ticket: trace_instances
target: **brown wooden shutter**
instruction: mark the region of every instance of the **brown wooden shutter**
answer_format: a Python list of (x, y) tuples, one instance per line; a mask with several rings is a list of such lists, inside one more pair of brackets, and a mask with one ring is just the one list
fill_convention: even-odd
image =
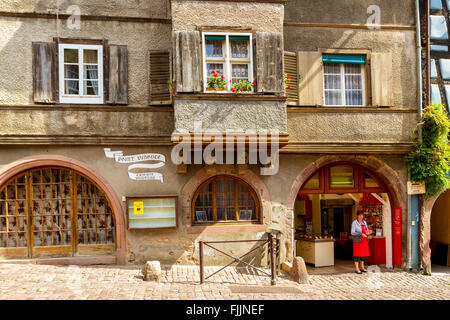
[(174, 64), (176, 92), (202, 92), (202, 75), (201, 71), (202, 67), (201, 42), (200, 31), (178, 31), (174, 33)]
[(170, 51), (150, 51), (149, 56), (150, 63), (149, 68), (150, 85), (149, 104), (154, 105), (171, 104), (171, 93), (168, 82), (171, 80), (170, 63)]
[(127, 46), (109, 45), (108, 50), (107, 69), (104, 71), (107, 76), (107, 81), (105, 81), (107, 88), (107, 98), (106, 100), (108, 104), (128, 104), (128, 55)]
[(289, 52), (285, 51), (284, 54), (284, 73), (290, 76), (290, 78), (287, 83), (291, 88), (286, 88), (287, 102), (288, 105), (298, 105), (298, 83), (297, 60), (297, 54), (293, 52)]
[(371, 58), (371, 76), (372, 98), (372, 106), (394, 106), (393, 90), (392, 89), (393, 85), (392, 72), (392, 53), (372, 53)]
[(298, 90), (299, 106), (314, 106), (323, 105), (323, 71), (322, 54), (319, 52), (297, 52), (298, 78)]
[(284, 92), (283, 61), (283, 42), (281, 33), (257, 32), (256, 35), (257, 59), (257, 88), (258, 92), (275, 93), (280, 93)]
[(55, 43), (48, 43), (34, 42), (32, 45), (32, 58), (33, 80), (33, 101), (36, 103), (55, 103), (57, 100), (57, 76), (58, 72), (57, 67), (57, 48)]

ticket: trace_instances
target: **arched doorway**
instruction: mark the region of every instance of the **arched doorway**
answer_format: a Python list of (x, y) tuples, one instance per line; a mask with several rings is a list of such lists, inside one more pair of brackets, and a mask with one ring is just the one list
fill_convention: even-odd
[[(291, 190), (287, 205), (288, 215), (292, 220), (287, 222), (287, 226), (292, 232), (291, 242), (295, 244), (296, 224), (296, 210), (295, 205), (299, 198), (310, 195), (315, 198), (316, 206), (320, 205), (321, 201), (329, 200), (346, 205), (353, 207), (352, 215), (356, 213), (361, 198), (370, 196), (376, 205), (380, 205), (385, 219), (383, 228), (378, 228), (382, 235), (386, 234), (386, 266), (401, 265), (405, 260), (405, 244), (401, 245), (405, 240), (405, 228), (399, 228), (406, 223), (405, 216), (402, 212), (406, 202), (406, 189), (396, 172), (383, 162), (372, 156), (323, 156), (304, 169), (297, 177)], [(396, 223), (394, 249), (391, 241), (393, 237), (389, 233), (393, 231), (391, 215), (396, 218)], [(330, 168), (337, 168), (338, 178), (331, 178)], [(341, 208), (337, 208), (337, 216), (349, 215), (348, 211), (344, 214)], [(316, 226), (315, 233), (323, 232), (322, 228)], [(347, 217), (347, 223), (340, 221), (340, 225), (348, 226), (349, 222)], [(321, 209), (318, 214), (315, 220), (321, 220)], [(350, 175), (354, 176), (352, 181), (345, 181)], [(391, 252), (395, 249), (395, 262)], [(294, 255), (296, 250), (293, 246), (292, 251)], [(335, 234), (333, 229), (333, 238)]]
[(0, 246), (1, 258), (30, 258), (59, 257), (91, 255), (110, 255), (115, 253), (115, 231), (114, 216), (108, 199), (98, 186), (89, 179), (76, 171), (59, 167), (40, 167), (20, 173), (14, 177), (0, 188)]
[[(44, 155), (25, 158), (0, 168), (0, 259), (71, 257), (70, 263), (88, 263), (95, 260), (99, 263), (125, 263), (125, 238), (123, 214), (120, 202), (110, 186), (103, 178), (85, 164), (79, 161), (61, 156)], [(94, 260), (85, 260), (94, 256)]]
[(431, 220), (430, 222), (431, 226), (430, 231), (431, 235), (430, 240), (431, 258), (431, 262), (433, 265), (450, 267), (450, 217), (450, 190), (448, 190), (439, 196), (434, 204), (431, 214)]

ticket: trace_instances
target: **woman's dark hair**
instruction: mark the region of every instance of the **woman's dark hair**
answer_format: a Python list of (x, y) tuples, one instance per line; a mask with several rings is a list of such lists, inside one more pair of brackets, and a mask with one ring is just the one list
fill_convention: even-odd
[(364, 215), (364, 212), (362, 211), (358, 211), (357, 214), (357, 216), (362, 215)]

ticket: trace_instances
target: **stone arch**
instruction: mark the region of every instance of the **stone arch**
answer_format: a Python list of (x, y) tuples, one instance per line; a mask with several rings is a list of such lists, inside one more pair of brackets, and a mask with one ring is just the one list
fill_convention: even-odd
[(183, 227), (189, 227), (191, 224), (191, 204), (195, 193), (201, 184), (207, 180), (217, 175), (229, 175), (243, 180), (253, 188), (257, 196), (260, 203), (262, 223), (267, 226), (270, 222), (271, 212), (271, 203), (268, 189), (260, 178), (256, 174), (249, 170), (244, 170), (240, 172), (233, 166), (227, 166), (225, 165), (211, 170), (207, 168), (203, 168), (196, 172), (196, 173), (184, 186), (181, 191), (179, 199), (182, 211), (181, 213), (182, 223)]
[[(406, 208), (407, 198), (406, 187), (396, 172), (388, 165), (381, 160), (373, 156), (349, 155), (327, 155), (317, 159), (301, 171), (295, 179), (288, 197), (287, 205), (286, 228), (290, 230), (285, 230), (286, 234), (292, 233), (291, 242), (294, 243), (292, 230), (293, 222), (293, 209), (297, 195), (301, 187), (312, 174), (319, 169), (327, 165), (338, 162), (349, 162), (360, 165), (374, 172), (383, 182), (388, 190), (388, 193), (391, 200), (391, 207), (402, 207), (402, 225), (406, 227), (406, 215), (404, 212)], [(405, 261), (406, 255), (406, 241), (405, 243), (406, 228), (402, 227), (402, 262)], [(287, 251), (287, 258), (292, 261), (293, 250), (290, 245)]]
[(431, 250), (430, 246), (431, 234), (431, 218), (432, 210), (438, 198), (447, 191), (444, 191), (438, 195), (425, 200), (423, 207), (422, 217), (420, 226), (419, 249), (422, 254), (422, 261), (423, 273), (427, 275), (431, 275)]
[(115, 219), (116, 237), (116, 264), (126, 264), (126, 252), (125, 229), (124, 215), (120, 200), (119, 199), (113, 189), (105, 179), (93, 169), (86, 164), (80, 161), (59, 155), (39, 155), (24, 158), (13, 162), (5, 166), (0, 169), (0, 185), (2, 185), (18, 174), (24, 171), (43, 166), (56, 166), (74, 170), (84, 175), (96, 183), (105, 194), (110, 201)]

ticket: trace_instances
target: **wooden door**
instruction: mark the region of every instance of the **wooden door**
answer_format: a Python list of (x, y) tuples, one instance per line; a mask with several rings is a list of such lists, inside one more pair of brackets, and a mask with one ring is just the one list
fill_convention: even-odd
[(110, 255), (115, 253), (115, 229), (114, 216), (109, 201), (99, 187), (87, 178), (71, 170), (55, 167), (43, 167), (24, 172), (15, 177), (0, 188), (0, 259), (40, 258), (49, 257), (65, 257), (81, 255)]

